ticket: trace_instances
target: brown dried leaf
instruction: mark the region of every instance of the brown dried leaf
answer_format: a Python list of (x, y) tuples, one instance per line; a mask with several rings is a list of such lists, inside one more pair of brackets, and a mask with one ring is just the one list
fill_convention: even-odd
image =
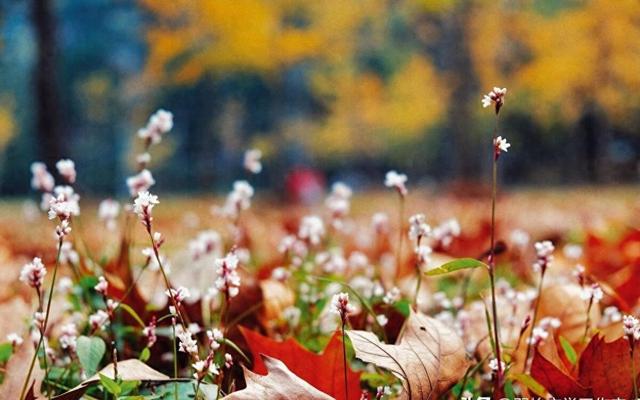
[[(0, 399), (8, 399), (20, 397), (19, 396), (34, 353), (34, 347), (30, 341), (26, 341), (19, 346), (15, 354), (12, 355), (6, 365), (6, 373), (4, 381), (0, 388)], [(43, 370), (41, 369), (38, 361), (36, 361), (31, 377), (30, 387), (32, 387), (36, 399), (40, 394), (40, 387), (45, 375)]]
[(232, 393), (224, 398), (224, 400), (252, 400), (256, 399), (287, 400), (305, 399), (314, 400), (332, 400), (332, 397), (318, 390), (291, 372), (282, 361), (265, 355), (261, 355), (263, 361), (267, 369), (268, 374), (264, 376), (256, 374), (243, 367), (247, 386), (245, 389)]
[[(118, 378), (127, 381), (158, 382), (163, 382), (175, 380), (168, 376), (157, 371), (148, 366), (139, 360), (135, 359), (130, 359), (118, 362)], [(64, 393), (53, 398), (55, 400), (75, 400), (80, 399), (89, 386), (99, 382), (99, 375), (101, 374), (114, 379), (114, 366), (113, 363), (106, 366), (96, 374), (90, 378), (84, 381), (74, 388)]]
[(381, 343), (373, 333), (365, 331), (346, 331), (356, 352), (356, 357), (366, 362), (370, 362), (391, 372), (402, 380), (405, 389), (401, 395), (400, 399), (433, 399), (445, 392), (464, 376), (468, 364), (463, 343), (457, 334), (437, 320), (420, 313), (412, 312), (406, 322), (396, 345)]

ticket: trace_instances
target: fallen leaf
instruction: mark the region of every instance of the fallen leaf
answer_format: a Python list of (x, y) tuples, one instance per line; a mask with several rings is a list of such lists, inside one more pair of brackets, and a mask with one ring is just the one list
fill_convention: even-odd
[(233, 393), (223, 398), (226, 400), (252, 400), (259, 399), (282, 400), (296, 400), (300, 399), (319, 400), (330, 400), (334, 398), (320, 391), (290, 371), (283, 362), (275, 358), (261, 355), (260, 358), (267, 371), (266, 376), (259, 375), (250, 371), (243, 367), (245, 379), (248, 386), (244, 389)]
[[(118, 378), (125, 381), (160, 382), (174, 381), (174, 379), (153, 369), (137, 359), (118, 361)], [(114, 380), (114, 365), (112, 362), (97, 373), (74, 388), (64, 393), (53, 398), (55, 400), (76, 400), (80, 399), (87, 389), (92, 385), (100, 381), (99, 375), (101, 374)]]
[[(25, 378), (31, 362), (34, 352), (34, 347), (30, 341), (25, 340), (25, 342), (17, 348), (16, 352), (10, 358), (6, 365), (6, 372), (3, 383), (0, 387), (0, 399), (4, 399), (19, 398)], [(36, 360), (31, 377), (30, 387), (34, 394), (34, 398), (40, 397), (40, 387), (45, 375), (44, 371), (41, 369), (38, 361)]]
[[(338, 399), (344, 399), (345, 395), (343, 364), (343, 350), (340, 333), (336, 330), (321, 355), (314, 353), (301, 346), (298, 342), (291, 338), (281, 342), (265, 337), (253, 331), (239, 327), (254, 357), (254, 364), (253, 371), (259, 374), (267, 374), (266, 366), (258, 355), (262, 354), (279, 359), (295, 374), (317, 389)], [(360, 399), (360, 373), (353, 372), (349, 367), (347, 374), (349, 399)]]
[(402, 380), (404, 390), (401, 395), (401, 399), (432, 399), (447, 391), (464, 376), (468, 364), (463, 343), (456, 333), (437, 320), (420, 313), (412, 312), (406, 322), (397, 344), (384, 344), (373, 333), (365, 331), (346, 331), (353, 345), (357, 357), (363, 361), (372, 363), (391, 372)]

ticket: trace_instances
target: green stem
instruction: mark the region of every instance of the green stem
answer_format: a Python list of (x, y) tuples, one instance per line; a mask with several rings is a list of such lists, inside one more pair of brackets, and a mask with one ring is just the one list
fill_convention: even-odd
[(495, 238), (496, 222), (495, 224), (497, 189), (497, 158), (495, 152), (495, 140), (497, 135), (498, 121), (498, 114), (496, 113), (495, 127), (494, 127), (492, 143), (492, 196), (491, 219), (491, 243), (489, 261), (489, 270), (491, 291), (492, 303), (493, 324), (496, 359), (498, 365), (497, 376), (494, 388), (494, 393), (498, 393), (501, 386), (502, 376), (503, 372), (502, 368), (501, 353), (497, 318), (498, 320), (495, 286)]
[(538, 286), (538, 290), (537, 288), (538, 294), (536, 300), (536, 304), (535, 304), (533, 316), (530, 327), (531, 327), (527, 343), (527, 347), (526, 356), (524, 362), (523, 373), (526, 373), (528, 366), (528, 362), (530, 355), (532, 344), (533, 332), (537, 319), (542, 290), (543, 281), (545, 273), (544, 269), (541, 274), (540, 280)]
[[(33, 371), (40, 347), (42, 346), (44, 351), (44, 356), (46, 359), (46, 349), (44, 346), (44, 335), (45, 335), (48, 322), (55, 284), (61, 252), (61, 249), (63, 242), (62, 236), (59, 240), (55, 265), (47, 303), (44, 323), (41, 332), (39, 341), (31, 361), (30, 366), (24, 381), (20, 396), (20, 400), (24, 400), (29, 382)], [(45, 380), (48, 380), (48, 370), (45, 370)]]
[(398, 230), (399, 228), (398, 243), (398, 247), (396, 251), (396, 275), (401, 267), (402, 255), (402, 251), (404, 235), (403, 229), (404, 221), (404, 217), (405, 199), (404, 195), (400, 193), (399, 219), (399, 223)]
[(586, 343), (587, 338), (590, 328), (590, 315), (591, 309), (593, 305), (593, 294), (590, 298), (589, 303), (587, 309), (586, 318), (585, 329), (584, 334), (582, 340), (583, 343)]

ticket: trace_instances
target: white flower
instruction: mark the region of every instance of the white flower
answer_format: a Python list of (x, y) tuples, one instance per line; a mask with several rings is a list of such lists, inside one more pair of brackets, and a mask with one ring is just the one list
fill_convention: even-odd
[(119, 214), (120, 208), (120, 204), (116, 201), (112, 199), (105, 199), (100, 202), (98, 210), (98, 218), (103, 221), (106, 225), (107, 229), (114, 230), (116, 226), (116, 220)]
[(251, 204), (250, 201), (254, 194), (254, 188), (247, 182), (243, 180), (234, 182), (233, 189), (229, 194), (223, 207), (217, 209), (216, 212), (230, 219), (236, 219), (241, 211), (249, 208)]
[(254, 174), (259, 174), (262, 170), (262, 166), (261, 162), (262, 152), (257, 149), (250, 149), (245, 152), (244, 159), (244, 168), (250, 172)]
[(216, 289), (226, 293), (230, 297), (235, 297), (239, 292), (240, 278), (236, 271), (239, 261), (237, 256), (233, 252), (229, 252), (224, 258), (218, 259), (215, 262), (216, 272), (218, 276), (215, 282)]
[(487, 94), (483, 96), (482, 105), (484, 108), (489, 107), (494, 102), (496, 112), (497, 114), (504, 103), (504, 98), (507, 92), (507, 88), (502, 88), (494, 87), (492, 91)]
[(209, 340), (210, 347), (213, 351), (219, 348), (221, 343), (224, 339), (223, 333), (219, 329), (215, 328), (212, 330), (208, 330), (207, 332), (207, 336)]
[(31, 164), (32, 179), (31, 182), (31, 186), (34, 190), (38, 190), (47, 193), (52, 191), (55, 183), (53, 176), (49, 173), (45, 164), (41, 162), (35, 162)]
[(639, 323), (638, 319), (631, 315), (624, 315), (623, 318), (623, 326), (625, 335), (632, 335), (639, 325)]
[(348, 215), (350, 208), (350, 199), (352, 195), (352, 190), (345, 184), (341, 182), (335, 182), (332, 187), (332, 192), (325, 201), (325, 204), (331, 213), (333, 220), (334, 218), (333, 224), (338, 229), (342, 228), (342, 223), (341, 219)]
[(379, 325), (383, 327), (387, 325), (388, 321), (388, 318), (383, 314), (381, 314), (376, 316), (376, 319)]
[(32, 262), (25, 265), (23, 267), (20, 274), (19, 280), (24, 283), (34, 288), (38, 289), (42, 286), (45, 276), (47, 272), (45, 267), (40, 258), (35, 257)]
[(535, 272), (544, 272), (553, 260), (553, 254), (552, 254), (555, 249), (551, 241), (547, 240), (535, 243), (535, 247), (537, 255), (537, 259), (533, 266)]
[(151, 211), (155, 205), (159, 204), (158, 197), (155, 195), (153, 195), (146, 191), (142, 191), (144, 192), (139, 192), (137, 197), (134, 201), (133, 211), (138, 215), (141, 220), (147, 227), (151, 220)]
[(299, 238), (308, 242), (312, 245), (319, 245), (321, 241), (325, 234), (325, 229), (324, 224), (321, 218), (317, 216), (313, 215), (311, 216), (306, 216), (301, 220), (298, 232), (298, 236)]
[(60, 251), (60, 263), (65, 263), (78, 264), (79, 260), (79, 254), (75, 251), (71, 242), (63, 242)]
[(145, 168), (136, 175), (127, 178), (126, 183), (128, 187), (131, 196), (134, 197), (140, 192), (147, 191), (156, 183), (150, 171)]
[(393, 304), (400, 299), (400, 291), (397, 287), (393, 287), (392, 289), (385, 294), (383, 298), (383, 302), (386, 304), (392, 305)]
[(494, 151), (496, 156), (499, 156), (501, 152), (507, 152), (511, 145), (506, 139), (501, 136), (499, 136), (495, 138), (493, 142), (494, 146)]
[(56, 186), (54, 189), (54, 195), (49, 198), (49, 208), (48, 215), (49, 219), (53, 219), (57, 217), (62, 221), (69, 219), (72, 215), (77, 217), (80, 213), (79, 201), (80, 196), (75, 193), (72, 187), (68, 186)]
[(146, 126), (138, 131), (138, 136), (142, 139), (146, 140), (153, 144), (156, 144), (160, 142), (162, 138), (162, 134), (164, 134), (171, 130), (173, 126), (173, 113), (160, 109), (149, 118)]
[[(498, 371), (498, 364), (497, 359), (493, 358), (489, 361), (489, 368), (493, 371)], [(503, 371), (505, 370), (506, 366), (506, 365), (502, 360), (500, 363), (501, 368), (499, 368)]]
[(108, 313), (103, 310), (98, 310), (97, 312), (89, 316), (89, 322), (93, 330), (102, 329), (100, 330), (105, 330), (107, 325), (109, 324), (109, 317)]
[(580, 295), (582, 299), (588, 301), (592, 301), (595, 303), (599, 303), (600, 300), (602, 300), (604, 294), (599, 284), (595, 283), (590, 286), (583, 287)]
[(213, 230), (207, 230), (199, 233), (197, 237), (189, 243), (189, 250), (193, 259), (197, 260), (207, 255), (211, 254), (219, 256), (222, 249), (222, 240), (220, 234)]
[(20, 346), (23, 342), (24, 341), (22, 337), (16, 333), (9, 333), (6, 337), (7, 339), (12, 345), (14, 347)]
[(99, 282), (94, 286), (94, 290), (99, 293), (106, 296), (108, 287), (108, 281), (103, 277), (105, 276), (101, 276), (98, 278)]
[(381, 234), (389, 232), (389, 218), (387, 214), (382, 212), (376, 212), (372, 217), (371, 223), (373, 228), (377, 234)]
[(422, 265), (427, 265), (431, 262), (430, 256), (432, 252), (432, 248), (430, 246), (426, 245), (420, 245), (415, 248), (415, 253), (418, 259), (419, 264)]
[(458, 221), (454, 217), (443, 222), (432, 230), (432, 236), (437, 243), (437, 245), (446, 248), (452, 243), (454, 238), (460, 236), (461, 232), (461, 228)]
[(513, 244), (518, 247), (524, 247), (528, 245), (530, 240), (530, 235), (525, 231), (521, 229), (516, 229), (512, 231), (510, 235), (510, 239)]
[(563, 253), (567, 258), (577, 260), (582, 257), (583, 252), (583, 247), (577, 244), (566, 244), (563, 248)]
[(73, 281), (68, 277), (61, 277), (58, 282), (58, 286), (57, 289), (59, 293), (66, 294), (70, 293), (72, 288), (73, 288)]
[(77, 338), (78, 333), (76, 325), (73, 323), (69, 323), (61, 326), (61, 334), (58, 339), (61, 349), (67, 349), (72, 352), (75, 352), (76, 348)]
[(385, 178), (385, 186), (390, 188), (394, 188), (398, 191), (400, 195), (405, 196), (407, 193), (407, 189), (405, 185), (408, 177), (404, 174), (400, 174), (393, 170), (386, 173)]
[(165, 295), (170, 298), (173, 297), (176, 303), (180, 304), (181, 303), (185, 300), (191, 296), (191, 294), (189, 290), (185, 287), (180, 286), (176, 289), (170, 288), (172, 289), (165, 290)]
[(179, 351), (187, 353), (193, 356), (197, 356), (198, 350), (197, 341), (193, 339), (192, 334), (189, 330), (183, 329), (181, 325), (176, 325), (176, 335), (179, 340)]
[(151, 156), (149, 152), (143, 152), (145, 153), (141, 153), (136, 156), (136, 161), (139, 165), (142, 168), (148, 164), (151, 160)]
[(419, 242), (423, 238), (429, 235), (431, 231), (431, 227), (425, 222), (425, 214), (415, 214), (409, 218), (409, 239)]
[(343, 322), (346, 321), (346, 316), (355, 312), (355, 307), (349, 303), (349, 297), (348, 293), (342, 292), (333, 295), (330, 307), (330, 312), (340, 315)]
[(73, 161), (69, 159), (61, 159), (56, 163), (56, 167), (60, 175), (69, 183), (74, 183), (76, 179), (76, 174), (75, 165)]

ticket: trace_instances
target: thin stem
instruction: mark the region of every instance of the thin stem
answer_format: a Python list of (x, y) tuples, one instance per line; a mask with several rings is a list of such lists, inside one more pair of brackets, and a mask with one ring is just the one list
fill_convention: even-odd
[(497, 366), (497, 376), (493, 392), (497, 393), (501, 386), (502, 376), (503, 372), (502, 368), (501, 353), (498, 326), (498, 320), (495, 287), (495, 235), (496, 225), (495, 221), (496, 209), (497, 185), (497, 158), (494, 145), (497, 134), (498, 122), (498, 115), (496, 112), (496, 116), (492, 142), (492, 196), (491, 219), (491, 237), (489, 261), (489, 270), (491, 291), (492, 303), (492, 313), (495, 347)]
[(630, 351), (631, 359), (632, 377), (634, 393), (634, 399), (638, 400), (638, 391), (636, 371), (635, 366), (634, 353), (635, 341), (630, 341)]
[(401, 267), (402, 255), (402, 251), (404, 235), (403, 229), (405, 201), (405, 196), (399, 192), (400, 199), (399, 214), (399, 223), (398, 230), (399, 228), (398, 243), (398, 247), (396, 251), (396, 274)]
[[(40, 347), (42, 346), (44, 351), (44, 356), (46, 359), (46, 348), (44, 348), (44, 335), (45, 335), (49, 317), (50, 310), (57, 273), (61, 252), (61, 248), (63, 243), (63, 239), (61, 236), (59, 240), (55, 265), (48, 297), (45, 318), (42, 328), (39, 341), (31, 361), (30, 366), (24, 381), (20, 396), (20, 400), (24, 400), (29, 382), (33, 371)], [(48, 381), (48, 370), (45, 370), (45, 380)]]
[(534, 309), (533, 318), (531, 322), (531, 327), (527, 344), (527, 348), (525, 360), (523, 369), (523, 373), (527, 372), (529, 359), (532, 345), (533, 333), (534, 328), (537, 321), (538, 312), (539, 308), (542, 291), (543, 280), (545, 275), (544, 269), (541, 273), (541, 275), (537, 290), (538, 292)]
[(345, 331), (345, 323), (343, 320), (342, 325), (342, 335), (343, 359), (344, 373), (345, 395), (345, 400), (349, 399), (348, 391), (348, 387), (347, 368), (348, 368), (347, 363), (346, 352)]
[(586, 318), (585, 329), (582, 340), (583, 343), (586, 343), (587, 338), (590, 328), (590, 323), (591, 323), (590, 319), (590, 315), (593, 304), (593, 294), (590, 298), (586, 313)]
[[(229, 303), (230, 299), (226, 290), (223, 294), (223, 301), (221, 311), (220, 319), (222, 323), (223, 334), (224, 340), (221, 347), (221, 352), (223, 363), (225, 359), (226, 349), (226, 339), (228, 331), (227, 327)], [(217, 400), (219, 397), (224, 378), (223, 368), (221, 368), (221, 372), (219, 375), (217, 388), (216, 399)]]
[[(178, 374), (177, 353), (177, 349), (176, 330), (175, 317), (173, 317), (172, 322), (173, 344), (173, 358), (174, 378), (176, 379), (178, 378)], [(177, 383), (174, 383), (174, 396), (175, 400), (178, 400), (178, 387)]]
[(416, 265), (416, 278), (417, 282), (416, 283), (416, 287), (413, 302), (415, 310), (419, 309), (418, 308), (418, 297), (421, 285), (421, 280), (422, 282), (421, 275), (421, 271), (419, 265)]

